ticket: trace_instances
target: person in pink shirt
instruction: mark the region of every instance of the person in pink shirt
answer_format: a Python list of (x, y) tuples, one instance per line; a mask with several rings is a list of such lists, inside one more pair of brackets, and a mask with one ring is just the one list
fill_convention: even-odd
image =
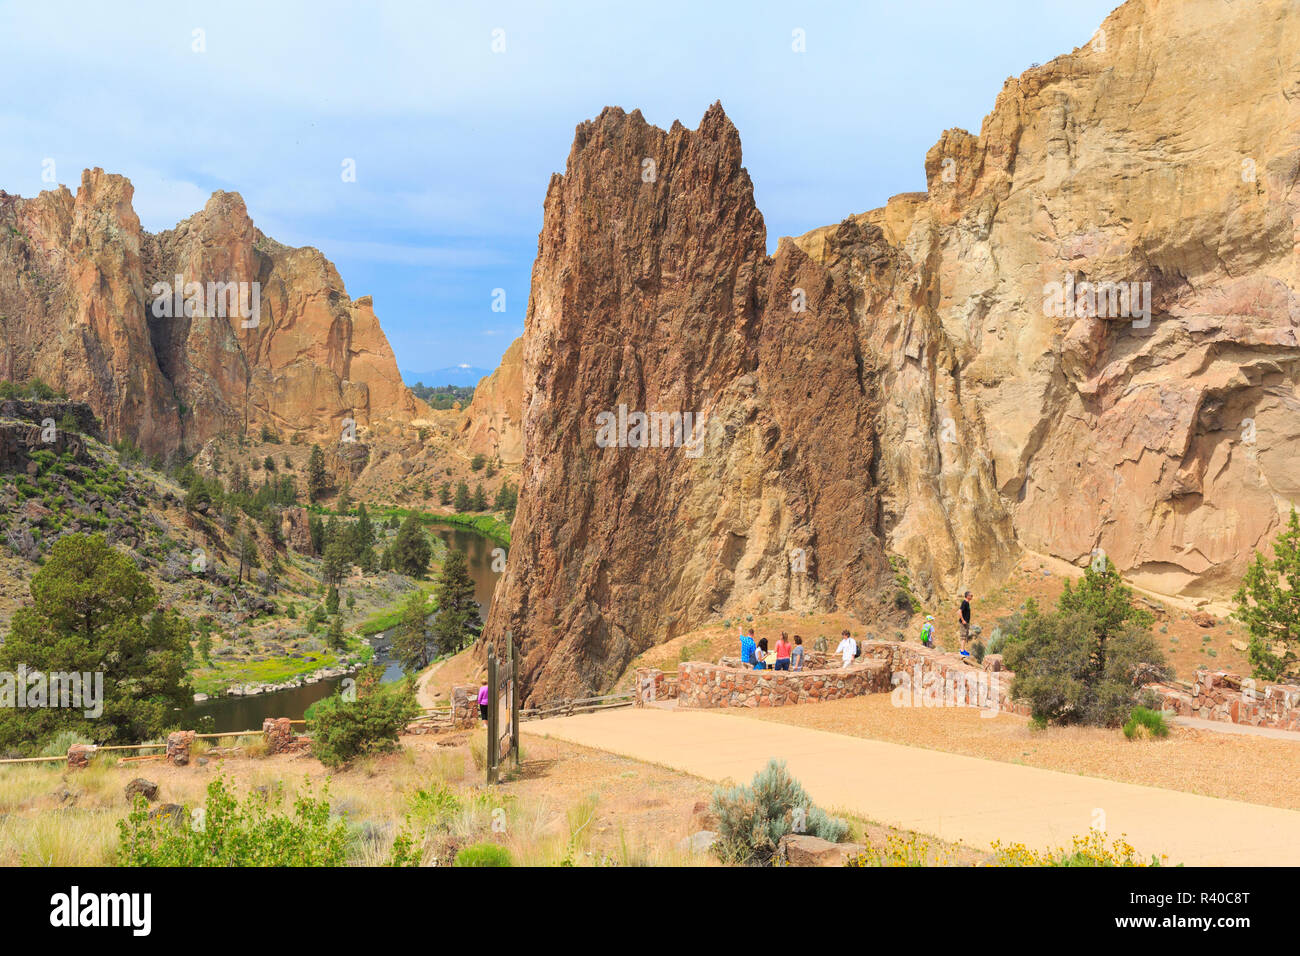
[(480, 688), (478, 695), (478, 702), (481, 719), (486, 723), (488, 716), (489, 694), (489, 687), (485, 682)]
[(786, 632), (782, 632), (776, 644), (775, 649), (776, 659), (774, 669), (779, 671), (782, 670), (790, 671), (792, 647), (789, 641)]

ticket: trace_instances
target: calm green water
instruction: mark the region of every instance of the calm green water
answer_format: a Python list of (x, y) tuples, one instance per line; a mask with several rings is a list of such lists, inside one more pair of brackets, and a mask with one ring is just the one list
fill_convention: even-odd
[[(336, 692), (344, 678), (334, 678), (309, 685), (248, 697), (221, 697), (192, 705), (185, 713), (181, 723), (184, 728), (216, 733), (246, 730), (260, 730), (264, 719), (270, 717), (302, 718), (309, 705)], [(490, 539), (460, 528), (432, 526), (428, 530), (443, 540), (448, 546), (465, 552), (477, 599), (482, 608), (482, 616), (486, 619), (495, 586), (500, 575), (492, 570), (492, 551), (500, 545)], [(402, 668), (388, 655), (388, 633), (384, 632), (371, 638), (376, 650), (376, 662), (385, 665), (384, 681), (391, 681), (402, 677)]]

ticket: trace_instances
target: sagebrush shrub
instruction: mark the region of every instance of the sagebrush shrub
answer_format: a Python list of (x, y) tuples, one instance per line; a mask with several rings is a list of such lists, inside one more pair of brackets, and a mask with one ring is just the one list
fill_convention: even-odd
[(800, 784), (789, 774), (784, 762), (773, 759), (754, 778), (751, 784), (715, 789), (710, 806), (718, 821), (719, 839), (715, 847), (723, 860), (753, 865), (770, 865), (781, 837), (793, 832), (804, 832), (832, 842), (842, 842), (848, 835), (848, 824), (841, 819), (832, 817), (814, 805)]

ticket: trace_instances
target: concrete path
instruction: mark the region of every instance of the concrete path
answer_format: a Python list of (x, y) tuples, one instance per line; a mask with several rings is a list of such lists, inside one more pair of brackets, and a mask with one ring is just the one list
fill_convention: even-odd
[(1141, 854), (1165, 854), (1172, 865), (1300, 865), (1300, 812), (1219, 799), (928, 750), (726, 714), (637, 708), (524, 723), (525, 735), (543, 735), (677, 769), (710, 780), (749, 781), (771, 756), (783, 759), (814, 800), (825, 809), (847, 811), (873, 821), (984, 849), (996, 840), (1042, 849), (1068, 845), (1104, 815), (1104, 828), (1111, 836), (1125, 835)]
[(1192, 717), (1174, 716), (1169, 720), (1172, 724), (1198, 730), (1220, 733), (1250, 736), (1258, 736), (1300, 744), (1300, 732), (1290, 731), (1275, 728), (1259, 727), (1247, 724), (1238, 724)]

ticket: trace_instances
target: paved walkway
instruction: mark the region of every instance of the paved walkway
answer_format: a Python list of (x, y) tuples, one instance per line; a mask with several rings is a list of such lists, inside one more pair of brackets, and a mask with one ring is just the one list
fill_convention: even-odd
[(661, 765), (715, 781), (726, 779), (748, 782), (770, 757), (782, 758), (813, 799), (825, 809), (847, 811), (882, 824), (912, 830), (983, 849), (996, 840), (1039, 848), (1070, 845), (1072, 836), (1085, 834), (1100, 811), (1108, 834), (1123, 835), (1143, 854), (1164, 853), (1172, 865), (1300, 865), (1300, 812), (1123, 783), (865, 739), (727, 714), (635, 708), (524, 723), (525, 735), (543, 735)]
[(1175, 716), (1169, 721), (1173, 724), (1193, 729), (1220, 733), (1263, 737), (1296, 743), (1300, 743), (1300, 732), (1290, 731), (1275, 728), (1259, 727), (1247, 724), (1234, 724), (1229, 722), (1179, 716)]

